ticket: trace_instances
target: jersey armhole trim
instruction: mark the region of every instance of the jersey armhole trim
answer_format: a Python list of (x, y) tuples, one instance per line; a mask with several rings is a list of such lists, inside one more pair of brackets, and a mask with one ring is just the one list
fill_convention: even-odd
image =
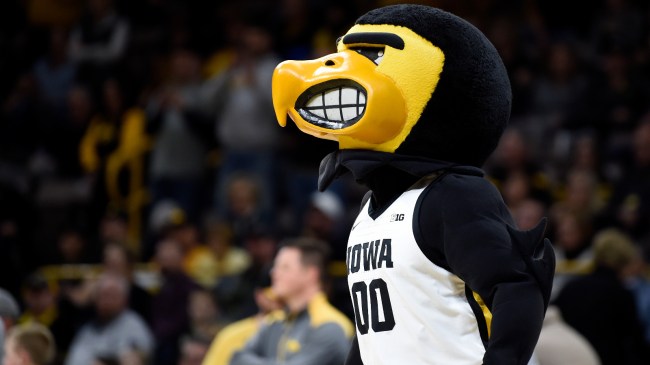
[(465, 284), (465, 295), (470, 306), (476, 318), (480, 336), (486, 349), (490, 337), (492, 314), (491, 312), (479, 294), (475, 292)]
[(434, 254), (434, 247), (427, 247), (421, 228), (419, 221), (423, 202), (426, 197), (437, 183), (445, 177), (446, 173), (439, 173), (432, 179), (428, 181), (428, 184), (418, 198), (413, 211), (412, 231), (417, 245), (422, 253), (434, 264), (450, 272), (452, 271), (444, 258), (444, 252), (442, 255), (443, 257), (437, 258)]

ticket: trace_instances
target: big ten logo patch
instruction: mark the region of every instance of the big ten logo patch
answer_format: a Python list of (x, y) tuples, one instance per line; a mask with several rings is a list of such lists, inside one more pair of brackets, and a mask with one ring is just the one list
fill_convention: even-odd
[(391, 214), (390, 218), (390, 222), (401, 221), (403, 221), (405, 217), (404, 214)]

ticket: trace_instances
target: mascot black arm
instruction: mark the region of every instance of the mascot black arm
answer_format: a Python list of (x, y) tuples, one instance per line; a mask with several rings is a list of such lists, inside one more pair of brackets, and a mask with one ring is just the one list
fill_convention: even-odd
[[(498, 192), (488, 181), (479, 176), (449, 173), (431, 184), (421, 199), (414, 231), (424, 253), (436, 264), (459, 276), (470, 290), (477, 293), (491, 312), (492, 316), (489, 332), (484, 328), (482, 332), (486, 346), (484, 365), (524, 365), (529, 361), (541, 330), (547, 299), (542, 288), (550, 283), (540, 283), (513, 241), (513, 223), (509, 213)], [(538, 242), (529, 242), (532, 246)]]

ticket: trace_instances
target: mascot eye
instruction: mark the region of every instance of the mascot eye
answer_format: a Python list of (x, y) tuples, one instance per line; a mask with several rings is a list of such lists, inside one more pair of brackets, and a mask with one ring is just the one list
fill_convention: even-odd
[(369, 59), (377, 65), (379, 65), (383, 58), (384, 54), (384, 47), (355, 47), (350, 49), (353, 50)]

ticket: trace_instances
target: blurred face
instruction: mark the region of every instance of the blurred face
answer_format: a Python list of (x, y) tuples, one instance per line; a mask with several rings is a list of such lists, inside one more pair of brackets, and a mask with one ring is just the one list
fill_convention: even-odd
[(200, 63), (197, 57), (191, 53), (186, 51), (177, 51), (172, 58), (171, 64), (172, 78), (180, 84), (188, 83), (196, 80), (200, 74)]
[(120, 248), (113, 246), (107, 246), (104, 251), (104, 260), (103, 258), (104, 268), (106, 271), (127, 277), (129, 273), (129, 265), (128, 261), (123, 252)]
[(217, 309), (214, 302), (208, 293), (204, 292), (195, 292), (191, 294), (189, 303), (188, 308), (190, 317), (193, 321), (198, 322), (207, 322), (216, 320), (218, 314)]
[(549, 62), (550, 66), (550, 70), (553, 76), (559, 79), (563, 79), (569, 76), (573, 71), (574, 65), (574, 61), (572, 53), (568, 46), (560, 44), (561, 45), (555, 45), (551, 50), (550, 58)]
[(257, 190), (254, 182), (246, 179), (237, 179), (231, 183), (229, 191), (229, 198), (230, 208), (233, 213), (238, 216), (243, 216), (251, 214), (255, 209), (257, 205)]
[(506, 202), (510, 207), (515, 207), (528, 197), (531, 189), (529, 179), (522, 173), (514, 173), (504, 182), (503, 191), (503, 195)]
[(70, 232), (61, 236), (59, 240), (59, 249), (63, 258), (67, 262), (76, 262), (80, 260), (83, 252), (84, 244), (82, 237), (78, 233), (74, 232)]
[(538, 202), (531, 200), (526, 200), (521, 203), (513, 213), (513, 216), (517, 225), (519, 229), (524, 230), (528, 230), (534, 228), (544, 215), (544, 208), (542, 204)]
[(122, 107), (122, 95), (119, 86), (116, 82), (112, 80), (108, 80), (104, 86), (104, 103), (106, 108), (108, 112), (115, 115), (119, 113)]
[(110, 319), (114, 317), (125, 309), (127, 304), (127, 294), (124, 289), (118, 282), (111, 280), (107, 280), (99, 284), (95, 305), (99, 318), (104, 319)]
[(591, 179), (589, 175), (577, 173), (570, 175), (567, 187), (567, 202), (574, 208), (580, 209), (581, 208), (588, 208), (589, 205), (593, 198), (595, 188), (593, 179)]
[(179, 365), (198, 365), (202, 364), (203, 359), (207, 352), (207, 347), (201, 344), (189, 342), (183, 345), (181, 356), (179, 361)]
[(226, 254), (229, 249), (231, 245), (231, 233), (225, 228), (218, 228), (210, 231), (207, 236), (206, 243), (216, 257), (221, 258)]
[(284, 247), (277, 254), (271, 274), (272, 276), (272, 284), (273, 292), (281, 299), (287, 300), (299, 294), (310, 285), (310, 277), (312, 275), (310, 268), (304, 266), (301, 261), (301, 252), (296, 248), (288, 247)]
[(312, 207), (312, 208), (308, 210), (305, 220), (305, 224), (308, 230), (309, 230), (318, 237), (323, 238), (328, 238), (328, 235), (332, 232), (335, 227), (335, 222), (320, 210)]
[(262, 54), (266, 52), (270, 49), (271, 45), (271, 37), (269, 33), (260, 28), (254, 27), (246, 27), (242, 33), (242, 37), (243, 45), (247, 51), (254, 55), (258, 55)]
[(267, 237), (253, 237), (246, 240), (245, 247), (251, 258), (253, 262), (260, 265), (264, 265), (272, 262), (275, 252), (276, 247), (276, 243), (274, 239)]
[(199, 233), (196, 227), (189, 225), (185, 225), (174, 230), (170, 237), (173, 240), (179, 243), (183, 250), (189, 250), (198, 243), (199, 239)]
[(53, 305), (54, 299), (52, 294), (49, 289), (45, 288), (46, 289), (36, 289), (38, 290), (31, 289), (24, 291), (24, 298), (27, 308), (32, 312), (36, 314), (42, 313)]
[(567, 216), (558, 223), (556, 238), (557, 236), (557, 244), (561, 247), (566, 250), (573, 250), (579, 248), (583, 241), (584, 237), (583, 233), (576, 219), (571, 216)]
[(159, 243), (156, 254), (156, 260), (158, 264), (163, 272), (176, 272), (182, 270), (183, 256), (180, 245), (173, 241), (164, 241)]
[(78, 125), (83, 125), (87, 120), (90, 116), (92, 112), (92, 105), (90, 97), (88, 93), (83, 88), (79, 87), (75, 87), (69, 92), (67, 102), (71, 121)]
[(100, 230), (101, 228), (101, 239), (105, 242), (111, 241), (118, 242), (123, 242), (127, 241), (128, 230), (127, 223), (123, 219), (107, 217), (102, 220)]
[(5, 365), (20, 365), (27, 364), (28, 358), (26, 352), (18, 348), (14, 340), (10, 338), (5, 341), (4, 346), (4, 356), (2, 364)]
[(595, 145), (595, 141), (589, 137), (585, 137), (577, 141), (575, 154), (574, 157), (574, 163), (577, 168), (592, 169), (597, 165), (596, 156)]
[(517, 130), (506, 130), (503, 135), (496, 151), (495, 152), (508, 168), (519, 168), (527, 160), (527, 149), (522, 135)]

